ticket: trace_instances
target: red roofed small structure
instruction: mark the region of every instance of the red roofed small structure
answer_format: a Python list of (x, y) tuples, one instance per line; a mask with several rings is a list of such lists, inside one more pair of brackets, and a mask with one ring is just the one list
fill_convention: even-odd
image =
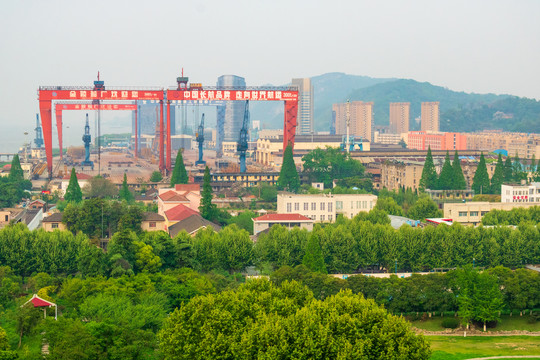
[(310, 232), (313, 228), (314, 220), (300, 214), (267, 214), (253, 219), (254, 225), (254, 235), (257, 235), (259, 232), (264, 231), (270, 228), (274, 225), (279, 225), (284, 226), (290, 229), (294, 227), (299, 227), (302, 229), (306, 229)]
[(27, 304), (32, 303), (34, 307), (34, 308), (39, 307), (44, 308), (44, 318), (46, 318), (46, 308), (49, 307), (49, 308), (54, 306), (55, 308), (55, 320), (57, 320), (57, 306), (56, 304), (41, 298), (36, 294), (34, 294), (32, 298), (20, 306), (23, 307)]
[(168, 227), (191, 216), (200, 213), (182, 204), (180, 204), (168, 210), (164, 213), (167, 224)]

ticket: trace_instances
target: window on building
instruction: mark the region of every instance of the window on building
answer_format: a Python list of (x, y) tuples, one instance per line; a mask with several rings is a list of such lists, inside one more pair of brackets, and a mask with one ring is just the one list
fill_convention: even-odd
[(341, 201), (336, 201), (336, 210), (341, 210), (343, 207), (343, 202)]
[(320, 204), (320, 210), (323, 210), (324, 212), (325, 208), (325, 204), (326, 203), (322, 202)]
[(356, 201), (356, 208), (359, 209), (363, 206), (361, 204), (363, 203), (360, 201)]
[(8, 222), (9, 220), (9, 216), (7, 215), (5, 215), (5, 220), (3, 221)]
[(467, 216), (467, 212), (466, 211), (464, 212), (459, 212), (459, 216), (462, 217), (463, 217)]
[(328, 221), (332, 221), (333, 219), (333, 215), (328, 215)]
[(367, 201), (363, 201), (363, 208), (366, 209), (367, 209)]
[(155, 228), (156, 226), (156, 222), (150, 222), (149, 225), (150, 228)]
[(332, 212), (333, 210), (333, 203), (329, 202), (328, 205), (328, 212)]
[(290, 212), (288, 213), (292, 212), (292, 203), (287, 203), (286, 208), (287, 206), (287, 212)]
[(316, 210), (316, 204), (317, 203), (313, 202), (311, 204), (311, 210), (314, 211)]
[(58, 223), (52, 223), (51, 226), (52, 229), (58, 229), (59, 225)]
[(321, 221), (325, 221), (325, 215), (320, 215), (320, 219)]
[(304, 211), (310, 210), (309, 209), (309, 203), (305, 202), (304, 205)]
[(299, 202), (295, 203), (294, 207), (295, 211), (299, 211), (299, 203), (297, 203)]
[(470, 216), (478, 216), (479, 212), (477, 211), (471, 211), (470, 214)]

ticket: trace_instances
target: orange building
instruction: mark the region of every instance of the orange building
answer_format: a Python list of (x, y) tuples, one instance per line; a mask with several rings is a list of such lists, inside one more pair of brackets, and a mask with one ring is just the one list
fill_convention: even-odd
[[(349, 113), (350, 119), (349, 130), (349, 134), (355, 136), (359, 136), (372, 142), (373, 126), (373, 102), (351, 101), (349, 107)], [(337, 104), (333, 104), (333, 110), (336, 115), (336, 134), (343, 135), (347, 134), (347, 103), (341, 103)]]
[(430, 147), (433, 150), (467, 150), (467, 137), (460, 133), (452, 133), (448, 132), (438, 133), (431, 133), (423, 131), (413, 131), (408, 133), (408, 139), (407, 146), (409, 149), (426, 150)]

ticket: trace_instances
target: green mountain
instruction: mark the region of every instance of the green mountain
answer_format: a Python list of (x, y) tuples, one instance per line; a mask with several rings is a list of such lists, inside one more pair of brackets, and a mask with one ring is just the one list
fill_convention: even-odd
[[(344, 102), (348, 99), (352, 101), (374, 101), (374, 121), (376, 125), (389, 125), (389, 102), (411, 102), (410, 120), (411, 130), (419, 129), (419, 124), (414, 120), (420, 117), (421, 102), (440, 101), (441, 131), (476, 131), (486, 129), (502, 129), (508, 131), (533, 132), (540, 133), (540, 102), (533, 99), (521, 98), (509, 95), (481, 94), (459, 92), (425, 82), (403, 79), (374, 78), (338, 73), (329, 73), (311, 77), (314, 90), (314, 126), (316, 131), (328, 131), (331, 123), (333, 103)], [(254, 102), (250, 104), (251, 120), (261, 120), (265, 128), (283, 128), (283, 104), (267, 102)]]
[(481, 94), (470, 94), (463, 92), (457, 92), (438, 86), (426, 82), (422, 83), (412, 80), (399, 79), (394, 81), (376, 85), (366, 88), (353, 91), (350, 95), (350, 100), (365, 101), (370, 101), (374, 102), (374, 121), (376, 125), (389, 125), (389, 102), (410, 102), (411, 105), (410, 116), (411, 129), (414, 130), (417, 125), (414, 120), (421, 115), (421, 102), (440, 101), (441, 125), (441, 130), (450, 130), (454, 127), (449, 120), (451, 119), (442, 116), (448, 111), (452, 109), (460, 109), (473, 107), (482, 104), (490, 104), (497, 100), (507, 97), (507, 95)]

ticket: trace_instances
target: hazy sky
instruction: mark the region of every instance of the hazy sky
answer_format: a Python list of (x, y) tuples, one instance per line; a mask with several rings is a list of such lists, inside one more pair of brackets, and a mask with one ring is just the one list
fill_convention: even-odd
[[(460, 91), (483, 93), (505, 93), (540, 99), (540, 0), (438, 1), (358, 1), (271, 0), (145, 1), (67, 1), (36, 0), (20, 1), (0, 0), (0, 124), (0, 152), (24, 142), (23, 131), (33, 132), (38, 104), (36, 91), (39, 85), (93, 85), (98, 69), (106, 85), (174, 86), (182, 67), (192, 81), (214, 86), (218, 75), (235, 74), (245, 77), (248, 85), (284, 84), (294, 77), (308, 77), (330, 72), (338, 72), (375, 77), (411, 78)], [(69, 126), (67, 143), (80, 143), (84, 115), (76, 112), (63, 116)], [(129, 125), (129, 115), (120, 112), (106, 115), (103, 127)]]

